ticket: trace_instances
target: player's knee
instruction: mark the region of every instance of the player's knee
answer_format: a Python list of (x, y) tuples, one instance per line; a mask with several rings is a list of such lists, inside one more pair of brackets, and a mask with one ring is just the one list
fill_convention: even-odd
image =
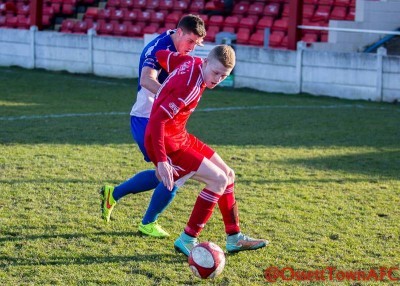
[(222, 195), (228, 185), (229, 181), (228, 177), (225, 173), (221, 172), (221, 173), (217, 175), (216, 180), (216, 189), (218, 189), (218, 193), (220, 193)]
[(234, 183), (235, 179), (235, 175), (234, 170), (230, 169), (229, 170), (227, 175), (228, 181), (228, 185)]
[(223, 171), (219, 172), (214, 176), (213, 177), (211, 181), (210, 180), (206, 186), (206, 188), (220, 195), (222, 195), (224, 192), (228, 184), (228, 178), (227, 176)]

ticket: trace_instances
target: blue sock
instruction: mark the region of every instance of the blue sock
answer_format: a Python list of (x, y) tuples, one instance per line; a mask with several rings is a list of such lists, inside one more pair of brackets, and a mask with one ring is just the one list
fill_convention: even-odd
[(157, 178), (155, 174), (155, 170), (146, 170), (136, 174), (131, 178), (122, 183), (114, 188), (113, 196), (116, 201), (128, 194), (133, 193), (133, 194), (142, 192), (154, 189), (159, 184), (159, 180)]
[(156, 188), (152, 196), (150, 203), (144, 216), (142, 222), (143, 224), (147, 224), (156, 221), (158, 217), (164, 210), (172, 201), (175, 196), (178, 189), (177, 185), (176, 187), (175, 185), (171, 192), (166, 188), (162, 182), (160, 182)]

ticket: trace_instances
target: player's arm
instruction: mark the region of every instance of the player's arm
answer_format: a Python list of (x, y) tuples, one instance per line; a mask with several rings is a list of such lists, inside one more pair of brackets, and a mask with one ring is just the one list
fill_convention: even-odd
[(164, 112), (162, 108), (153, 108), (150, 119), (146, 128), (148, 129), (151, 135), (153, 148), (156, 161), (159, 162), (163, 162), (167, 161), (167, 157), (164, 138), (165, 134), (165, 127), (166, 123), (170, 120), (170, 117)]
[(186, 61), (193, 58), (192, 56), (184, 55), (180, 54), (177, 52), (173, 52), (166, 50), (161, 50), (157, 51), (155, 55), (156, 55), (157, 61), (163, 69), (170, 73), (180, 65)]
[(152, 135), (152, 139), (153, 149), (154, 150), (157, 163), (157, 170), (162, 180), (164, 185), (171, 191), (174, 185), (174, 180), (173, 176), (178, 174), (176, 170), (170, 165), (167, 159), (164, 137), (165, 131), (165, 126), (168, 121), (172, 119), (169, 114), (165, 112), (164, 108), (159, 107), (159, 108), (153, 110), (152, 114), (147, 127), (150, 131)]
[(158, 91), (161, 85), (158, 81), (157, 76), (158, 78), (158, 71), (155, 69), (148, 66), (144, 66), (142, 69), (141, 73), (140, 82), (141, 86), (145, 88), (154, 94), (156, 94)]

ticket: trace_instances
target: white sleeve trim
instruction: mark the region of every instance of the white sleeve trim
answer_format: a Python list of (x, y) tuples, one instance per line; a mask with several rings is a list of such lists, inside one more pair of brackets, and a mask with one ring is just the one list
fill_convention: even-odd
[(168, 115), (172, 120), (173, 117), (172, 116), (166, 108), (161, 105), (160, 106)]

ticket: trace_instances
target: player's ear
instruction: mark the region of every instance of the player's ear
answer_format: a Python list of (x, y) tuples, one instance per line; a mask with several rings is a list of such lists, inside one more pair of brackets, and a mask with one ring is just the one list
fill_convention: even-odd
[(177, 34), (180, 38), (183, 34), (183, 32), (182, 28), (177, 28)]
[(207, 67), (209, 60), (208, 62), (208, 58), (204, 58), (203, 61), (203, 67), (204, 69)]

